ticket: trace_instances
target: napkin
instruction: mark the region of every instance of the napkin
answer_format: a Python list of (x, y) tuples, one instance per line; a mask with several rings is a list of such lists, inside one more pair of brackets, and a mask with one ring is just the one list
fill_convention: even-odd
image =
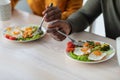
[(120, 38), (119, 36), (116, 40), (116, 44), (117, 52), (117, 56), (119, 67), (120, 65)]

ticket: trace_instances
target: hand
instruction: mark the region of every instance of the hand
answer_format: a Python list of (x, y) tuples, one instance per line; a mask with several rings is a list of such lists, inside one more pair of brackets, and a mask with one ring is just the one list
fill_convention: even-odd
[(69, 23), (68, 23), (64, 20), (58, 20), (48, 25), (48, 27), (47, 32), (56, 40), (61, 41), (65, 39), (66, 37), (63, 35), (57, 32), (59, 30), (68, 35), (70, 33), (71, 29), (71, 27)]
[(47, 7), (47, 8), (44, 12), (43, 10), (43, 15), (47, 14), (45, 17), (45, 21), (48, 22), (55, 20), (61, 19), (61, 10), (57, 7)]

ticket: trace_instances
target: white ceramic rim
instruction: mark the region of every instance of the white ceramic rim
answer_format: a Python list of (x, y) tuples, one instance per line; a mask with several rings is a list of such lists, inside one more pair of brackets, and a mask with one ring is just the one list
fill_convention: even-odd
[(80, 40), (83, 41), (93, 41), (103, 43), (109, 44), (111, 49), (113, 50), (113, 54), (112, 52), (111, 54), (106, 56), (106, 58), (102, 60), (94, 61), (87, 62), (74, 59), (68, 55), (70, 53), (65, 52), (66, 56), (70, 59), (77, 62), (82, 63), (98, 63), (106, 61), (112, 58), (115, 54), (115, 50), (111, 44), (101, 41), (95, 40)]
[[(15, 42), (29, 42), (34, 41), (40, 39), (44, 37), (46, 33), (46, 30), (43, 26), (42, 29), (43, 33), (40, 38), (32, 40), (20, 41), (12, 40), (5, 38), (4, 33), (5, 35), (5, 28), (2, 33), (4, 38), (10, 41)], [(35, 25), (34, 24), (30, 25), (20, 26), (23, 27), (34, 26), (38, 26), (40, 25)]]

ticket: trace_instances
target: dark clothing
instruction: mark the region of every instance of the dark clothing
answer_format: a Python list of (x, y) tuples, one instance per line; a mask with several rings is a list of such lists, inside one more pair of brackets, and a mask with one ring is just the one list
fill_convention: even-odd
[[(86, 28), (102, 13), (103, 13), (104, 20), (105, 26), (106, 36), (113, 39), (116, 39), (116, 37), (120, 36), (120, 0), (88, 0), (84, 6), (75, 13), (73, 14), (67, 19), (68, 23), (70, 23), (72, 27), (72, 32), (78, 32), (82, 31)], [(100, 27), (99, 25), (98, 27)]]

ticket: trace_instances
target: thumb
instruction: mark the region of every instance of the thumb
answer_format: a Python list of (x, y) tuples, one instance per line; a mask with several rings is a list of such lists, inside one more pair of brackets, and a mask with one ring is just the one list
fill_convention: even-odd
[(48, 28), (54, 28), (60, 26), (59, 20), (55, 20), (50, 22), (49, 21)]

